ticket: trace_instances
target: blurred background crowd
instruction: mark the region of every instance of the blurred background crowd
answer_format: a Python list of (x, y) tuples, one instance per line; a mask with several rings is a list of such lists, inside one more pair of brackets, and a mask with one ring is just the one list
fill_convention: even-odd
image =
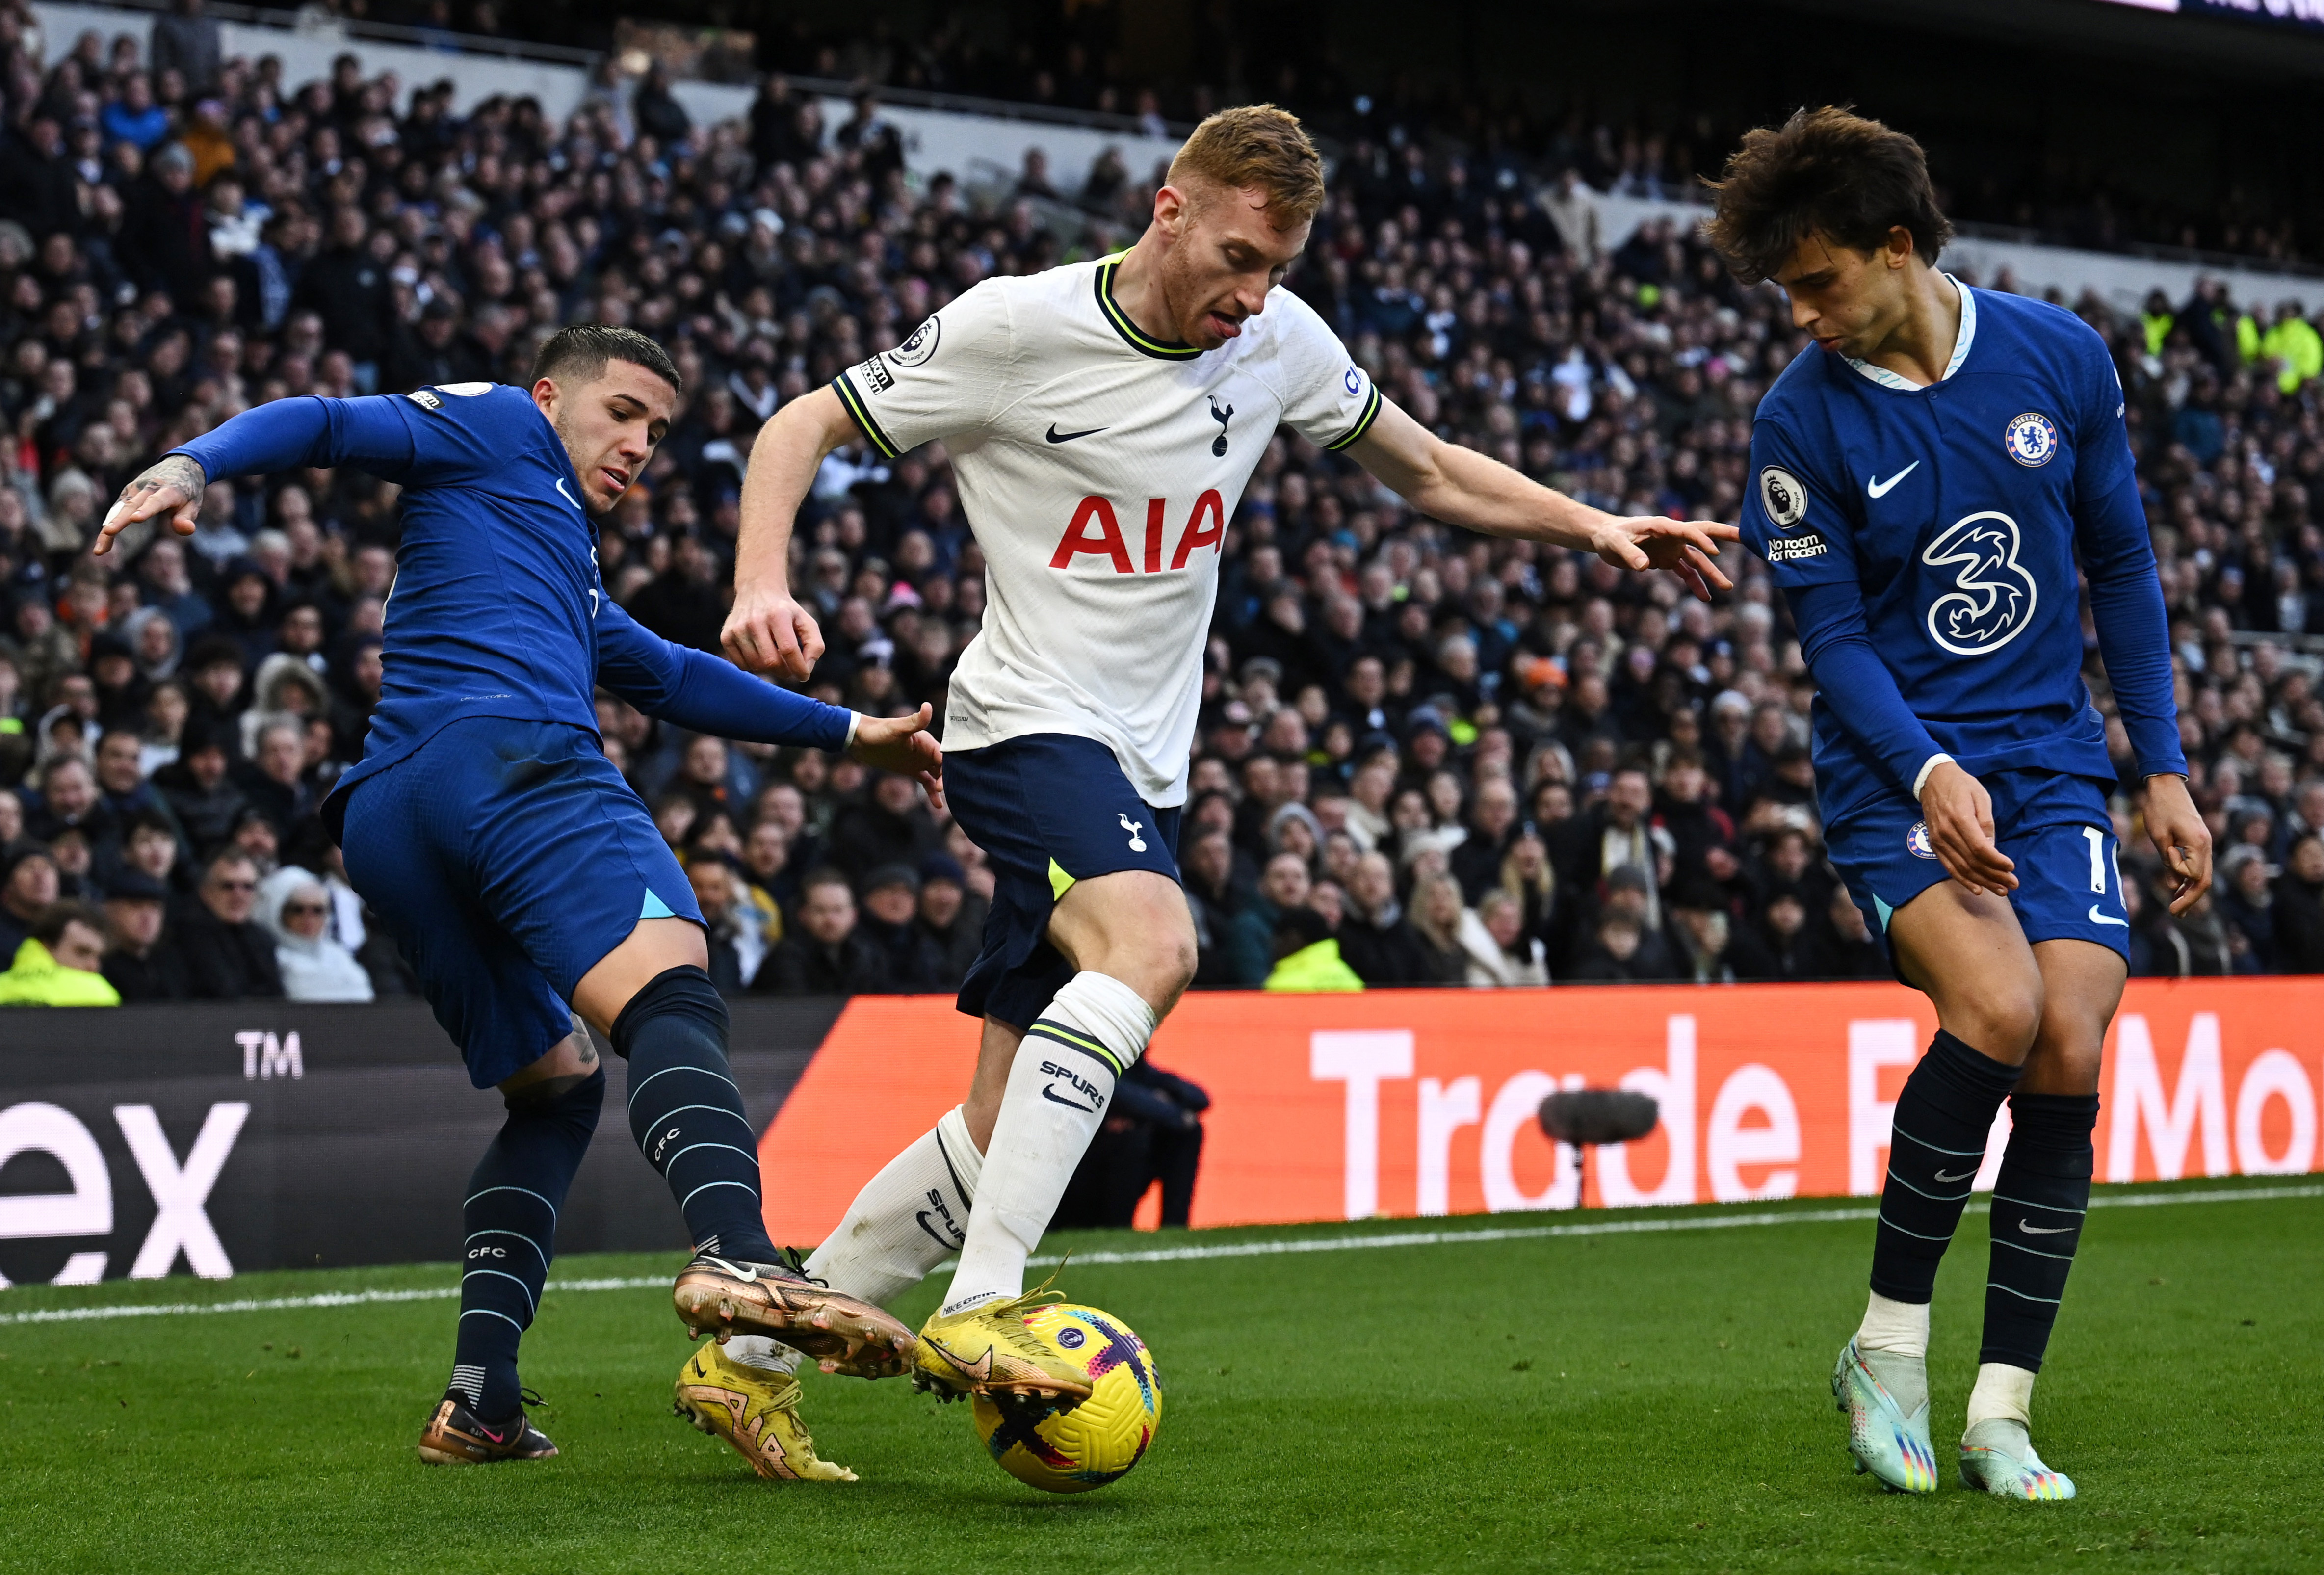
[[(990, 274), (1027, 272), (1127, 244), (1151, 203), (1152, 152), (1102, 159), (1080, 190), (1052, 191), (1038, 161), (998, 197), (906, 177), (899, 136), (868, 94), (840, 124), (772, 77), (742, 120), (698, 126), (656, 73), (634, 87), (608, 71), (565, 124), (506, 97), (454, 115), (450, 89), (366, 78), (351, 56), (324, 80), (286, 82), (278, 60), (223, 59), (190, 5), (142, 31), (40, 41), (12, 0), (0, 21), (0, 999), (366, 999), (410, 991), (409, 971), (345, 882), (315, 806), (363, 748), (399, 530), (395, 488), (347, 470), (212, 484), (196, 537), (134, 536), (101, 561), (87, 547), (117, 489), (163, 450), (260, 401), (525, 377), (539, 340), (568, 320), (630, 323), (669, 344), (688, 385), (678, 427), (600, 534), (605, 583), (640, 621), (673, 640), (716, 649), (752, 441), (761, 421)], [(1814, 692), (1762, 564), (1729, 558), (1738, 589), (1709, 607), (1575, 554), (1489, 541), (1419, 517), (1351, 465), (1283, 433), (1272, 443), (1228, 531), (1181, 856), (1203, 944), (1198, 985), (1292, 988), (1886, 977), (1887, 960), (1825, 862), (1805, 730)], [(1382, 388), (1430, 427), (1607, 510), (1736, 519), (1757, 396), (1803, 348), (1777, 291), (1737, 288), (1694, 238), (1659, 220), (1618, 238), (1600, 226), (1601, 187), (1680, 178), (1676, 153), (1585, 133), (1545, 177), (1498, 158), (1499, 143), (1379, 134), (1354, 124), (1294, 288), (1326, 316)], [(2209, 284), (2130, 314), (2070, 301), (2115, 347), (2171, 620), (2192, 788), (2218, 839), (2214, 896), (2174, 920), (2126, 778), (2116, 803), (2139, 974), (2324, 972), (2324, 347), (2309, 299), (2239, 310)], [(713, 933), (714, 974), (727, 990), (817, 993), (950, 990), (973, 955), (991, 885), (979, 852), (912, 784), (832, 757), (687, 736), (603, 697), (604, 741), (684, 861)], [(829, 642), (810, 692), (873, 714), (936, 703), (983, 611), (982, 563), (939, 444), (889, 465), (860, 445), (827, 460), (798, 524), (792, 580)], [(2102, 711), (2112, 705), (2092, 640), (2086, 670)]]

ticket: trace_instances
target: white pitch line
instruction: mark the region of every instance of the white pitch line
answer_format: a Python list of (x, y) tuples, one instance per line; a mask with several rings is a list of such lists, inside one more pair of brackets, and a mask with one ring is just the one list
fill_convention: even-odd
[[(211, 1303), (137, 1303), (42, 1310), (0, 1315), (0, 1325), (41, 1323), (172, 1315), (194, 1315), (456, 1299), (461, 1292), (455, 1286), (398, 1290), (374, 1290)], [(652, 1277), (596, 1278), (551, 1283), (546, 1290), (590, 1292), (669, 1286), (669, 1276)]]
[[(1159, 1249), (1074, 1253), (1071, 1261), (1087, 1266), (1127, 1266), (1284, 1255), (1648, 1233), (1678, 1232), (1808, 1223), (1858, 1222), (1877, 1219), (1877, 1206), (1674, 1218), (1644, 1218), (1549, 1226), (1434, 1230), (1255, 1241)], [(371, 1290), (214, 1303), (136, 1303), (42, 1310), (0, 1315), (0, 1325), (302, 1309), (455, 1299), (457, 1286), (398, 1290)], [(2091, 1207), (2144, 1207), (2324, 1197), (2324, 1184), (2092, 1197)], [(592, 1278), (550, 1282), (546, 1293), (619, 1291), (668, 1286), (668, 1276)], [(1064, 1255), (1031, 1257), (1029, 1266), (1050, 1266), (1065, 1262)]]

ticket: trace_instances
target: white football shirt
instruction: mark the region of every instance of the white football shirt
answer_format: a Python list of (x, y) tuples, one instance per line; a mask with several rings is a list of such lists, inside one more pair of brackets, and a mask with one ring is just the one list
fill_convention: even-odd
[(890, 459), (933, 439), (947, 444), (964, 514), (986, 557), (987, 611), (982, 631), (963, 654), (950, 687), (945, 743), (969, 750), (1040, 732), (1083, 736), (1107, 744), (1143, 799), (1161, 808), (1184, 803), (1224, 529), (1278, 424), (1327, 448), (1347, 448), (1372, 426), (1381, 397), (1334, 334), (1305, 301), (1277, 287), (1239, 336), (1213, 352), (1151, 340), (1112, 299), (1117, 257), (979, 283), (924, 322), (901, 345), (843, 372), (833, 386), (872, 444)]

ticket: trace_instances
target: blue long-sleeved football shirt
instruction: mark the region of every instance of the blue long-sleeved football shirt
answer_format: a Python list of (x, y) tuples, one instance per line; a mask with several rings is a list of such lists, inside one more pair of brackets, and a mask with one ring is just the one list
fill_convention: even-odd
[(2088, 576), (2101, 654), (2142, 775), (2182, 771), (2165, 615), (2123, 419), (2123, 392), (2102, 339), (2070, 313), (2043, 302), (1960, 286), (1965, 323), (1946, 377), (1923, 388), (1823, 352), (1802, 355), (1778, 378), (1757, 410), (1742, 530), (1786, 594), (1818, 693), (1812, 729), (1820, 791), (1828, 817), (1911, 784), (1931, 755), (1949, 752), (1970, 773), (2029, 766), (2113, 780), (2102, 722), (2084, 685), (2076, 553)]

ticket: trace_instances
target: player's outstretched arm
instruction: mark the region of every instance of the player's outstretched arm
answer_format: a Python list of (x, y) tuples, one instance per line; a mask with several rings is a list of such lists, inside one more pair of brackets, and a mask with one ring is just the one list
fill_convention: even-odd
[(1738, 527), (1711, 521), (1678, 521), (1659, 517), (1618, 518), (1534, 482), (1488, 456), (1442, 440), (1386, 399), (1365, 436), (1348, 450), (1364, 468), (1429, 516), (1485, 533), (1591, 550), (1613, 566), (1641, 572), (1659, 568), (1676, 574), (1702, 600), (1710, 601), (1712, 588), (1731, 589), (1731, 581), (1711, 562), (1720, 553), (1718, 543), (1739, 539)]
[(858, 429), (835, 392), (826, 385), (784, 406), (765, 422), (753, 446), (742, 492), (735, 566), (735, 600), (722, 631), (722, 645), (735, 664), (798, 680), (807, 677), (825, 649), (816, 621), (792, 596), (788, 581), (789, 548), (796, 513), (825, 457), (854, 438)]
[(608, 601), (595, 614), (598, 683), (650, 714), (686, 730), (745, 741), (844, 751), (869, 766), (917, 777), (938, 804), (942, 799), (942, 751), (927, 730), (932, 715), (925, 705), (916, 717), (873, 718), (793, 693), (744, 672), (715, 654), (673, 644), (639, 625), (622, 607)]
[(341, 400), (308, 396), (280, 400), (247, 410), (174, 450), (127, 484), (101, 527), (93, 555), (108, 555), (115, 537), (129, 525), (166, 514), (179, 536), (194, 533), (203, 489), (210, 480), (349, 463), (390, 481), (406, 481), (416, 453), (410, 430), (398, 409), (400, 395)]

